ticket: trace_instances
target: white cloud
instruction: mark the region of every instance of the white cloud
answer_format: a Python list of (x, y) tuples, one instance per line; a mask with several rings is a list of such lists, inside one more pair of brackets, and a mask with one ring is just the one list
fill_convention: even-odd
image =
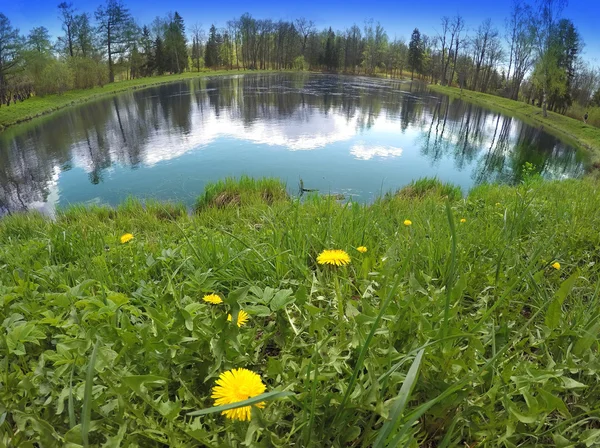
[(356, 158), (362, 160), (369, 160), (376, 157), (379, 158), (386, 158), (399, 157), (403, 154), (403, 149), (397, 147), (378, 145), (368, 145), (362, 142), (354, 145), (351, 149), (350, 153)]

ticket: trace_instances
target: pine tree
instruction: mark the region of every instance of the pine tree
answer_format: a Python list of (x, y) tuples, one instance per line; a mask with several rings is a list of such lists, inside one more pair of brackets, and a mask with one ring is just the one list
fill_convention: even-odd
[(208, 43), (207, 41), (205, 52), (205, 67), (215, 68), (219, 65), (218, 44), (218, 39), (216, 29), (213, 23), (210, 29)]
[(188, 62), (187, 43), (185, 35), (185, 27), (182, 17), (176, 12), (168, 25), (165, 36), (165, 49), (167, 54), (168, 64), (168, 71), (176, 73), (182, 73), (188, 66)]
[(337, 67), (337, 60), (335, 48), (335, 34), (330, 27), (327, 34), (327, 39), (325, 49), (325, 64), (328, 70), (335, 70)]
[(154, 69), (153, 64), (153, 57), (152, 40), (150, 34), (149, 28), (145, 25), (142, 30), (141, 41), (143, 64), (142, 68), (143, 76), (151, 76)]
[(156, 37), (154, 44), (154, 53), (151, 65), (153, 71), (160, 75), (165, 74), (165, 54), (163, 41), (160, 37)]
[(422, 73), (423, 57), (423, 53), (421, 37), (419, 30), (415, 28), (412, 34), (409, 46), (408, 64), (412, 71), (411, 80), (414, 79), (414, 72), (416, 69), (417, 73)]

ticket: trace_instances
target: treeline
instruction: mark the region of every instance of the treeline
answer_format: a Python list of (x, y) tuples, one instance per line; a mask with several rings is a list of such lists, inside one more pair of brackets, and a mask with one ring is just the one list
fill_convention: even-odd
[(93, 13), (78, 13), (71, 3), (58, 4), (63, 33), (54, 43), (44, 27), (35, 28), (25, 37), (10, 25), (9, 19), (0, 13), (0, 101), (5, 104), (25, 99), (34, 94), (59, 93), (72, 88), (87, 88), (122, 79), (220, 68), (233, 70), (257, 69), (317, 70), (392, 77), (407, 76), (445, 85), (452, 85), (526, 101), (561, 113), (600, 105), (600, 73), (581, 59), (583, 42), (573, 22), (561, 16), (561, 0), (537, 0), (537, 4), (528, 4), (521, 0), (514, 0), (510, 14), (501, 30), (489, 18), (479, 25), (469, 27), (461, 16), (443, 17), (436, 35), (427, 35), (414, 28), (408, 41), (398, 38), (391, 39), (379, 23), (369, 20), (363, 26), (353, 25), (344, 30), (317, 29), (313, 21), (304, 18), (288, 21), (254, 18), (248, 13), (229, 21), (221, 29), (212, 25), (207, 33), (197, 25), (187, 29), (183, 18), (176, 12), (142, 26), (136, 23), (126, 6), (119, 0), (108, 0)]

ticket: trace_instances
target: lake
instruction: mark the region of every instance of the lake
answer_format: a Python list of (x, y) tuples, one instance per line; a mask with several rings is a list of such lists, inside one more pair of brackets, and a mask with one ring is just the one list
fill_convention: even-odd
[(33, 208), (50, 213), (57, 207), (77, 203), (115, 205), (130, 196), (179, 201), (191, 205), (207, 183), (227, 176), (277, 176), (286, 182), (291, 193), (297, 193), (301, 178), (305, 187), (364, 201), (405, 185), (418, 178), (431, 175), (458, 185), (466, 192), (481, 182), (519, 182), (524, 162), (531, 162), (543, 176), (553, 179), (582, 176), (584, 169), (584, 154), (551, 135), (520, 120), (469, 103), (431, 92), (421, 83), (346, 76), (307, 74), (249, 74), (194, 79), (125, 93), (76, 106), (0, 132), (0, 213)]

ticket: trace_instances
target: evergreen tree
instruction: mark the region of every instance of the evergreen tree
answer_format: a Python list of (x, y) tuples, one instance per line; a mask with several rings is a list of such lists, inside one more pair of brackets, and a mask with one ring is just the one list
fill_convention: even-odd
[(143, 58), (142, 75), (145, 76), (151, 76), (154, 69), (153, 64), (153, 45), (151, 37), (149, 28), (147, 26), (143, 26), (140, 42), (142, 49), (142, 60)]
[(218, 67), (219, 63), (218, 44), (218, 38), (215, 26), (213, 24), (210, 29), (208, 43), (207, 41), (205, 52), (205, 66), (210, 68), (214, 68)]
[(335, 35), (331, 27), (330, 27), (327, 33), (327, 38), (325, 48), (325, 52), (324, 61), (326, 66), (328, 70), (333, 70), (337, 69), (337, 60), (335, 48)]
[(167, 28), (165, 38), (165, 49), (168, 56), (168, 71), (175, 73), (182, 73), (188, 66), (187, 40), (186, 40), (184, 23), (182, 17), (176, 12), (170, 21)]
[(419, 30), (415, 28), (411, 36), (411, 39), (409, 45), (408, 60), (408, 64), (412, 71), (411, 80), (414, 79), (414, 72), (421, 73), (423, 64), (423, 51), (421, 37)]
[(163, 40), (159, 37), (155, 38), (154, 47), (154, 53), (150, 66), (151, 64), (152, 71), (156, 72), (159, 76), (165, 73), (166, 60), (165, 59), (165, 52)]

